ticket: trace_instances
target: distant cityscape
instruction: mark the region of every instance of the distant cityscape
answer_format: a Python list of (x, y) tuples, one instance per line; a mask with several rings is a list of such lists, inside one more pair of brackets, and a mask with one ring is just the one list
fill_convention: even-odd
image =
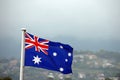
[[(84, 51), (80, 50), (82, 51), (74, 51), (74, 55), (72, 67), (73, 71), (73, 74), (65, 75), (60, 73), (39, 68), (29, 67), (25, 67), (24, 70), (24, 80), (56, 80), (120, 80), (120, 53), (118, 52), (107, 51), (103, 50), (95, 51)], [(1, 78), (6, 77), (11, 77), (12, 80), (19, 80), (19, 65), (20, 60), (15, 58), (6, 59), (2, 58), (1, 57), (0, 62), (0, 80), (2, 80)]]

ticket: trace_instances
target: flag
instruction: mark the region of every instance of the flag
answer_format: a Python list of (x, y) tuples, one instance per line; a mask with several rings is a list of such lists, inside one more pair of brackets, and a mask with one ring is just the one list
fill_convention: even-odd
[(69, 45), (58, 42), (48, 41), (50, 40), (40, 38), (36, 36), (29, 33), (25, 32), (25, 61), (24, 65), (27, 66), (35, 67), (40, 68), (56, 71), (60, 72), (64, 74), (67, 74), (72, 73), (72, 69), (71, 65), (72, 67), (73, 53), (73, 48), (70, 46)]

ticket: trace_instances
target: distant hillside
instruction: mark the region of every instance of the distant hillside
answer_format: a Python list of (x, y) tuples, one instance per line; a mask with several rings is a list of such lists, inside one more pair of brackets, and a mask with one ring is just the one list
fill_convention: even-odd
[[(96, 51), (83, 51), (81, 50), (80, 52), (76, 51), (74, 51), (73, 66), (72, 64), (73, 70), (73, 74), (72, 79), (75, 80), (80, 80), (80, 79), (84, 80), (88, 80), (90, 79), (95, 80), (101, 77), (101, 76), (105, 78), (112, 77), (119, 77), (120, 71), (120, 57), (119, 59), (120, 53), (118, 52), (113, 52), (102, 50), (94, 52)], [(19, 80), (19, 59), (11, 58), (12, 59), (7, 59), (1, 58), (0, 61), (0, 77), (3, 77), (8, 76), (12, 77), (13, 80)], [(25, 75), (24, 73), (25, 80), (34, 80), (32, 79), (40, 80), (41, 77), (43, 79), (41, 80), (45, 80), (47, 79), (47, 75), (51, 72), (53, 73), (56, 79), (58, 79), (60, 73), (46, 70), (44, 69), (35, 68), (31, 67), (25, 67), (25, 72), (24, 70)]]

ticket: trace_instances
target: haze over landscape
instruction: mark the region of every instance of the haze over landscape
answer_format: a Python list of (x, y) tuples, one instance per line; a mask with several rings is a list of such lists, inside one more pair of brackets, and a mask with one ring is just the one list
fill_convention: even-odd
[(108, 50), (109, 51), (113, 51), (120, 52), (120, 35), (119, 37), (120, 31), (120, 4), (119, 6), (120, 1), (118, 0), (58, 0), (9, 0), (11, 1), (4, 0), (0, 0), (0, 57), (20, 57), (20, 53), (21, 33), (21, 28), (24, 27), (28, 30), (27, 31), (40, 37), (54, 41), (56, 41), (66, 43), (71, 45), (74, 49), (78, 51), (83, 50), (87, 50), (96, 51), (102, 49)]

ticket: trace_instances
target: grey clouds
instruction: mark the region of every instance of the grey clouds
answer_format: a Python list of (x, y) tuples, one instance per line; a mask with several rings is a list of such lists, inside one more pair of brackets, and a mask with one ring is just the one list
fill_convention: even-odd
[[(0, 37), (1, 44), (1, 48), (0, 46), (1, 53), (7, 53), (10, 52), (15, 54), (15, 53), (20, 51), (20, 45), (21, 33), (20, 29), (23, 27), (27, 28), (27, 31), (44, 38), (48, 38), (48, 39), (61, 41), (63, 42), (72, 44), (75, 48), (76, 50), (83, 49), (89, 49), (91, 50), (104, 48), (105, 49), (119, 51), (120, 38), (119, 33), (120, 35), (120, 4), (119, 6), (120, 2), (119, 0), (0, 0), (0, 33), (1, 39)], [(8, 52), (4, 52), (3, 48), (3, 46), (7, 38), (12, 39), (8, 41), (8, 47), (7, 45)], [(16, 40), (16, 46), (19, 47), (14, 50), (15, 44), (13, 48), (14, 49), (11, 49), (12, 43), (13, 45)], [(78, 45), (80, 44), (79, 48), (78, 49)], [(61, 38), (56, 38), (56, 37), (60, 37)], [(73, 38), (75, 39), (70, 39)]]

